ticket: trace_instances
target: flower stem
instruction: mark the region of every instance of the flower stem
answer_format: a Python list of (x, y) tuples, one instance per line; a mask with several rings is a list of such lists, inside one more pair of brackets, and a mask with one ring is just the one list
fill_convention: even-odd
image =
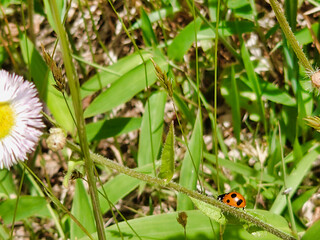
[(292, 31), (286, 19), (282, 9), (278, 1), (276, 0), (270, 0), (270, 4), (277, 18), (281, 28), (285, 35), (287, 40), (290, 44), (300, 62), (307, 72), (314, 72), (312, 65), (311, 65), (299, 44)]
[(88, 182), (90, 195), (93, 206), (95, 220), (97, 229), (98, 237), (101, 240), (106, 239), (103, 224), (103, 222), (100, 205), (97, 192), (96, 181), (94, 175), (94, 165), (92, 159), (90, 158), (89, 147), (87, 141), (85, 127), (85, 123), (83, 115), (82, 104), (80, 96), (80, 84), (76, 72), (72, 63), (71, 55), (69, 47), (69, 43), (66, 37), (66, 33), (61, 23), (61, 19), (57, 7), (56, 0), (50, 0), (50, 6), (53, 17), (55, 24), (55, 30), (57, 34), (60, 41), (61, 49), (67, 77), (73, 104), (76, 120), (81, 150), (81, 154), (83, 154), (85, 161), (85, 166)]

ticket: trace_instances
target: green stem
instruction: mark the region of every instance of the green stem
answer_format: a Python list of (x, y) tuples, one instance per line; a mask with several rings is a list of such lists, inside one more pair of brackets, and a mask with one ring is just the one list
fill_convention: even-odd
[[(217, 173), (216, 180), (217, 190), (219, 194), (221, 194), (220, 187), (220, 183), (219, 178), (220, 178), (219, 174), (220, 170), (219, 167), (218, 150), (218, 146), (217, 125), (217, 101), (218, 101), (217, 97), (218, 71), (218, 50), (219, 38), (215, 37), (214, 56), (214, 68), (214, 97), (214, 127), (213, 132), (214, 146), (214, 153), (216, 157), (216, 165)], [(220, 0), (218, 0), (217, 5), (216, 13), (216, 17), (215, 36), (216, 36), (218, 36), (219, 32), (220, 9)]]
[(81, 151), (84, 157), (85, 161), (86, 174), (88, 179), (89, 191), (93, 207), (97, 230), (99, 240), (103, 240), (106, 239), (103, 224), (103, 222), (100, 205), (98, 198), (98, 194), (96, 185), (96, 181), (94, 175), (94, 165), (92, 160), (90, 157), (89, 148), (86, 135), (82, 104), (80, 96), (80, 84), (78, 79), (73, 65), (68, 41), (66, 37), (66, 33), (61, 23), (60, 17), (57, 6), (56, 0), (50, 0), (50, 6), (51, 10), (54, 20), (58, 37), (60, 41), (61, 49), (67, 77), (70, 90), (76, 119)]
[[(91, 153), (91, 157), (95, 163), (100, 164), (124, 174), (149, 183), (151, 184), (155, 184), (161, 187), (170, 189), (178, 192), (183, 193), (191, 197), (220, 208), (222, 211), (230, 214), (240, 219), (245, 220), (252, 223), (257, 226), (262, 228), (271, 233), (283, 239), (293, 240), (297, 239), (292, 236), (255, 217), (241, 209), (237, 209), (221, 202), (214, 198), (207, 196), (195, 191), (186, 188), (176, 183), (172, 182), (167, 183), (162, 179), (141, 173), (118, 164), (110, 159), (107, 159), (97, 154)], [(80, 147), (69, 141), (67, 141), (67, 147), (77, 152), (81, 152)]]
[[(285, 190), (287, 187), (287, 181), (286, 168), (283, 151), (281, 133), (280, 122), (278, 122), (279, 128), (279, 138), (280, 144), (281, 158), (283, 175), (283, 179), (284, 183), (283, 186)], [(296, 237), (298, 237), (297, 230), (296, 226), (293, 212), (292, 207), (291, 200), (289, 196), (289, 194), (285, 194), (288, 205), (288, 210), (291, 222), (293, 233)]]
[(277, 18), (281, 28), (285, 35), (287, 40), (290, 44), (300, 62), (307, 72), (314, 72), (314, 70), (303, 51), (293, 33), (286, 19), (282, 9), (280, 5), (277, 0), (270, 0), (270, 4)]

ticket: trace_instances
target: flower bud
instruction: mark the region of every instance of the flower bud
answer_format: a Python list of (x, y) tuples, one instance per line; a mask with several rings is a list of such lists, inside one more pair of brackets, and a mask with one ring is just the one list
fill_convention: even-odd
[(60, 150), (64, 148), (66, 142), (66, 138), (65, 134), (61, 128), (52, 128), (48, 131), (50, 132), (50, 136), (47, 138), (46, 142), (48, 146), (48, 148), (52, 150), (52, 151), (56, 151)]

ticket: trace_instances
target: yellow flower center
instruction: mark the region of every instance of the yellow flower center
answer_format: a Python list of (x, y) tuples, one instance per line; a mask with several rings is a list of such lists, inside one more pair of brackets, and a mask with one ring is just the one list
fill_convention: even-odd
[(9, 103), (1, 102), (0, 103), (0, 139), (1, 139), (7, 136), (9, 133), (14, 124), (15, 115)]

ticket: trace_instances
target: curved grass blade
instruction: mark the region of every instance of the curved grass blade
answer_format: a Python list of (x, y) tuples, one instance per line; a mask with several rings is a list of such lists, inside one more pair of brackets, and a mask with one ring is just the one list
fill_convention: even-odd
[[(86, 110), (84, 114), (85, 118), (109, 111), (115, 107), (130, 100), (134, 96), (141, 91), (145, 89), (146, 85), (145, 72), (145, 66), (142, 64), (128, 72), (111, 85), (111, 87), (104, 92), (99, 95), (90, 105)], [(146, 66), (148, 80), (149, 86), (155, 83), (156, 79), (157, 79), (152, 62), (148, 59)], [(159, 65), (161, 69), (166, 69), (168, 65), (164, 59), (160, 58), (154, 58), (155, 62)]]

